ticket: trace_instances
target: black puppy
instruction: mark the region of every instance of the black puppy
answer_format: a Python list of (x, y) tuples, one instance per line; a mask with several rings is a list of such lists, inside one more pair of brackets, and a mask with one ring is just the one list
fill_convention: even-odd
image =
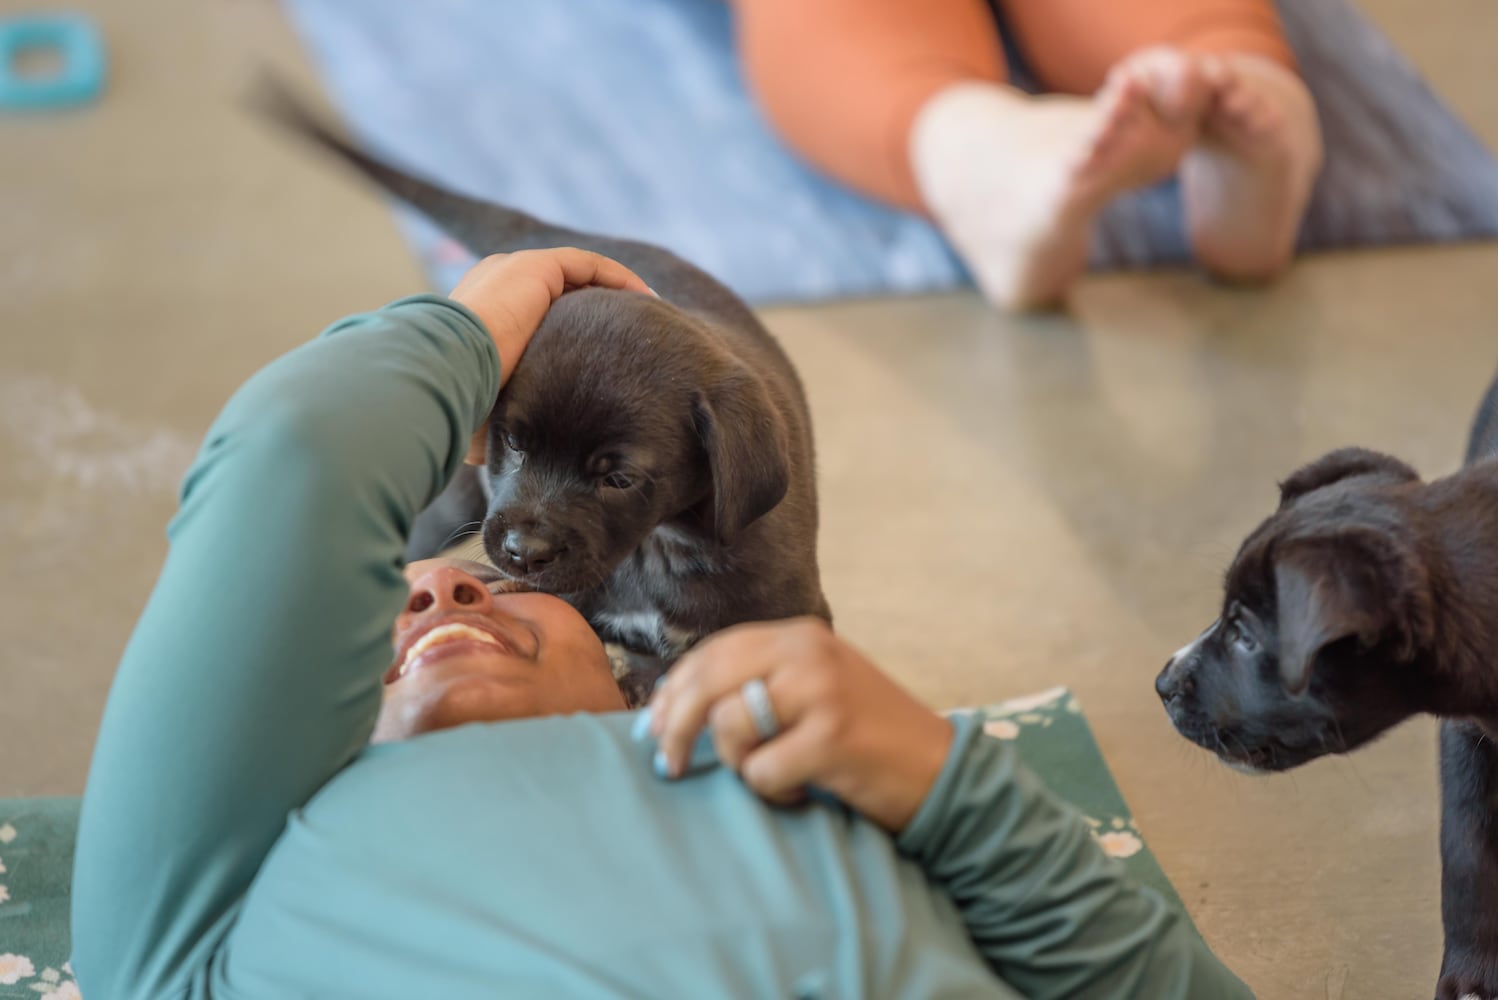
[(503, 390), (490, 421), (487, 469), (465, 469), (414, 525), (409, 558), (430, 557), (480, 523), (484, 549), (500, 571), (530, 588), (559, 594), (579, 608), (604, 638), (670, 663), (705, 634), (736, 623), (811, 614), (831, 619), (820, 585), (816, 549), (817, 515), (810, 422), (802, 387), (786, 355), (744, 303), (708, 275), (661, 248), (551, 226), (514, 210), (462, 197), (406, 174), (354, 148), (279, 89), (268, 93), (265, 108), (290, 127), (342, 156), (387, 191), (415, 207), (477, 255), (567, 244), (597, 251), (630, 266), (661, 296), (592, 288), (568, 293), (553, 306)]
[(1217, 621), (1170, 660), (1155, 683), (1172, 722), (1182, 735), (1243, 770), (1286, 770), (1325, 754), (1350, 752), (1417, 712), (1441, 716), (1441, 753), (1444, 958), (1436, 995), (1442, 1000), (1498, 998), (1498, 554), (1498, 389), (1496, 382), (1484, 402), (1469, 442), (1467, 465), (1455, 475), (1426, 484), (1400, 460), (1358, 448), (1338, 450), (1301, 469), (1281, 485), (1279, 509), (1247, 538), (1226, 574), (1224, 605)]

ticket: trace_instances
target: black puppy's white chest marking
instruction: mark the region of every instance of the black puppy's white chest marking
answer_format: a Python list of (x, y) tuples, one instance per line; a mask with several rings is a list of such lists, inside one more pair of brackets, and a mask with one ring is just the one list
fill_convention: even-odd
[(648, 535), (625, 563), (616, 569), (607, 586), (602, 607), (589, 614), (594, 626), (620, 643), (639, 650), (651, 650), (669, 661), (673, 661), (704, 636), (701, 632), (672, 621), (660, 608), (680, 603), (684, 588), (690, 579), (712, 570), (701, 539), (673, 524), (661, 524)]
[(622, 644), (640, 649), (657, 650), (668, 659), (675, 659), (694, 643), (697, 636), (666, 621), (658, 609), (622, 611), (602, 611), (595, 615), (595, 625), (618, 639)]
[(692, 577), (710, 571), (711, 564), (702, 539), (673, 524), (659, 524), (636, 550), (635, 558), (638, 569), (644, 575), (656, 580), (681, 579)]

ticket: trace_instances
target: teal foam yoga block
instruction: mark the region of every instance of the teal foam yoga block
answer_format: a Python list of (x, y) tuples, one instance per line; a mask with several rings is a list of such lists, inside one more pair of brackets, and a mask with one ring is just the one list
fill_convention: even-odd
[[(0, 110), (45, 110), (74, 106), (94, 100), (102, 90), (105, 78), (106, 60), (102, 38), (92, 21), (75, 13), (0, 18)], [(40, 76), (22, 76), (16, 71), (18, 56), (27, 49), (56, 50), (61, 64), (57, 73)]]

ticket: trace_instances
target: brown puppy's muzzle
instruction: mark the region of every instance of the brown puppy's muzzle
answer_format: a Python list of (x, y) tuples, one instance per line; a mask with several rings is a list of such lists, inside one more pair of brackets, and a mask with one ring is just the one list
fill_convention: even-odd
[(532, 526), (527, 529), (513, 527), (503, 533), (497, 555), (504, 559), (504, 569), (520, 577), (532, 575), (553, 562), (566, 552), (566, 547), (539, 533)]
[(510, 516), (502, 511), (486, 517), (482, 532), (486, 552), (496, 568), (509, 577), (527, 582), (538, 589), (548, 589), (546, 579), (567, 572), (574, 546), (567, 532), (557, 530), (555, 526), (531, 516)]

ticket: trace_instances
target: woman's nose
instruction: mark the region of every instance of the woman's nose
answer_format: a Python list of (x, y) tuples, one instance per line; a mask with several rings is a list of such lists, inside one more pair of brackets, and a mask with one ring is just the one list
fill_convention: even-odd
[(472, 575), (454, 567), (435, 567), (411, 582), (406, 610), (406, 614), (419, 614), (431, 611), (481, 610), (488, 607), (492, 598), (484, 584)]

